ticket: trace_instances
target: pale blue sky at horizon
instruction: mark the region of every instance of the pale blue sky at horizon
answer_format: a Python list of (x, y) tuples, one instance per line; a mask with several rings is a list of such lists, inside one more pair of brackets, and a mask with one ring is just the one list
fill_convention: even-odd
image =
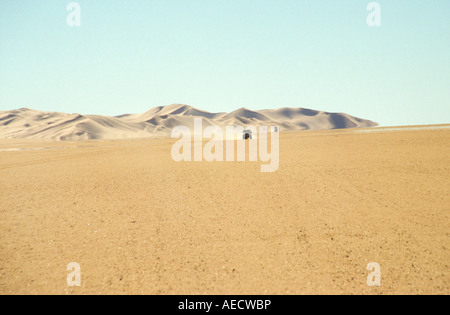
[(177, 103), (187, 104), (212, 112), (229, 112), (244, 106), (252, 110), (285, 107), (301, 107), (334, 112), (342, 112), (375, 121), (384, 126), (450, 123), (450, 0), (419, 1), (415, 0), (377, 1), (381, 6), (381, 27), (369, 27), (366, 22), (368, 0), (80, 0), (81, 12), (81, 27), (69, 27), (66, 22), (68, 0), (1, 0), (0, 8), (0, 111), (26, 107), (42, 110), (88, 114), (114, 115), (145, 112), (152, 107)]

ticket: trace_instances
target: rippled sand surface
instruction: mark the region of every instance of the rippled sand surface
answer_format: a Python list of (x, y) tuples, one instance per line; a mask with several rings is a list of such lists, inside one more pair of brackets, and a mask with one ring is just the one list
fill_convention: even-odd
[[(450, 294), (449, 251), (450, 129), (412, 130), (401, 132), (390, 131), (362, 133), (351, 131), (293, 132), (280, 134), (280, 166), (276, 173), (260, 173), (260, 162), (173, 162), (170, 149), (176, 140), (168, 139), (50, 143), (3, 141), (0, 145), (0, 294), (129, 294), (136, 293), (159, 294), (415, 294)], [(77, 261), (81, 268), (81, 287), (67, 287), (67, 264)], [(367, 286), (367, 266), (372, 261), (381, 265), (381, 287)]]

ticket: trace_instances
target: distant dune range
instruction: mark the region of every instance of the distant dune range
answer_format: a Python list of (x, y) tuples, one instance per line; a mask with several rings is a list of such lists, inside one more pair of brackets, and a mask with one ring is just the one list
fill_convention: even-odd
[(102, 139), (118, 139), (169, 136), (174, 127), (182, 125), (193, 128), (194, 117), (203, 117), (203, 126), (215, 125), (220, 127), (231, 126), (279, 126), (280, 131), (336, 129), (370, 127), (379, 125), (377, 123), (342, 113), (332, 113), (301, 108), (282, 108), (274, 110), (264, 110), (254, 111), (242, 108), (230, 113), (210, 113), (188, 105), (172, 104), (174, 105), (155, 107), (142, 114), (129, 114), (113, 117), (107, 116), (70, 114), (55, 112), (46, 112), (25, 108), (8, 111), (0, 111), (0, 139), (16, 139), (21, 138), (51, 140), (79, 140)]

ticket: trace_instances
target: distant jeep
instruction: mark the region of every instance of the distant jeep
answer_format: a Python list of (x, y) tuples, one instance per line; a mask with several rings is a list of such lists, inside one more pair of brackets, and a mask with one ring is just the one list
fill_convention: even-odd
[(247, 130), (243, 130), (243, 139), (246, 140), (251, 139), (253, 138), (252, 134), (252, 130), (245, 129)]

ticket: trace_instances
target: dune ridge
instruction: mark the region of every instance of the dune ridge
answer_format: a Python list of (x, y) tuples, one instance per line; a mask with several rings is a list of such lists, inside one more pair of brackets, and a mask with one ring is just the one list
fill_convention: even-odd
[(230, 113), (212, 113), (182, 104), (171, 104), (173, 105), (155, 107), (146, 112), (139, 114), (126, 114), (114, 117), (108, 116), (72, 114), (42, 111), (25, 108), (7, 111), (0, 111), (0, 139), (23, 139), (58, 140), (56, 141), (70, 140), (119, 139), (170, 136), (172, 129), (177, 126), (182, 125), (192, 128), (195, 116), (203, 118), (203, 127), (214, 125), (219, 127), (232, 126), (279, 126), (281, 131), (357, 128), (377, 126), (377, 123), (342, 113), (332, 113), (302, 108), (285, 108), (254, 111), (246, 108), (241, 108)]

